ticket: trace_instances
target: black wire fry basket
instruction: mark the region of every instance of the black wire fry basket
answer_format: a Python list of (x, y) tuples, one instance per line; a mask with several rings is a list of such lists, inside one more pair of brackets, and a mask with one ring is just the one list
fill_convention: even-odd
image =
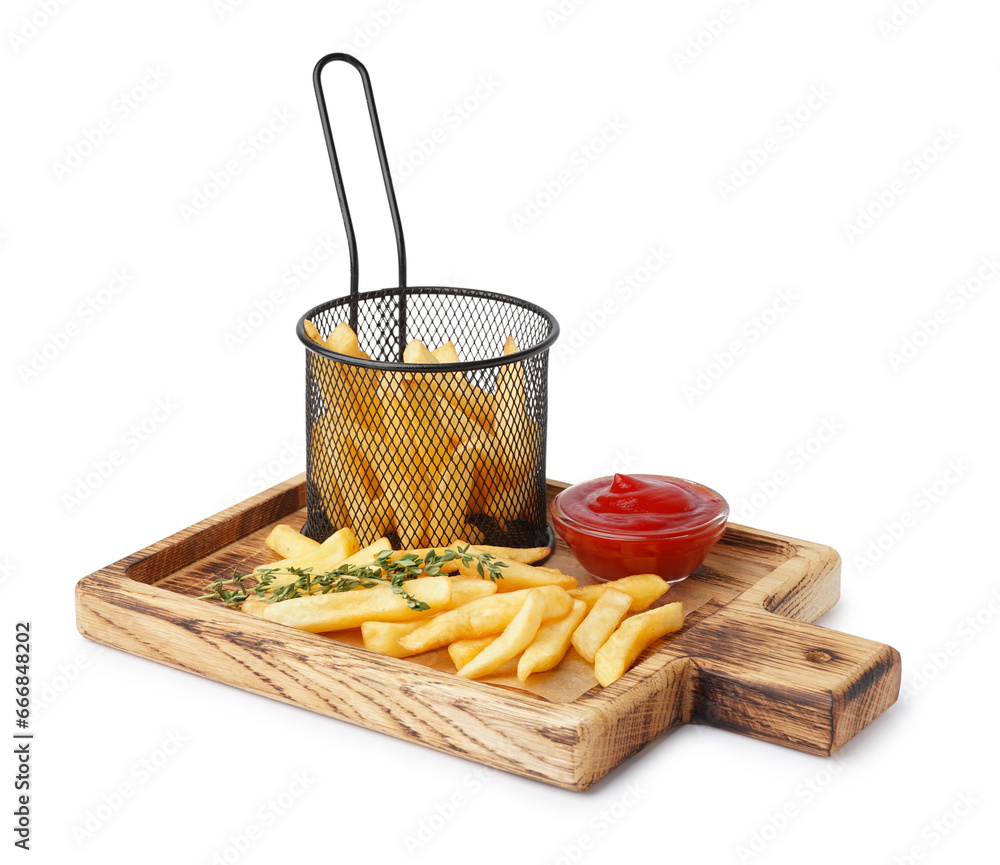
[[(504, 294), (452, 287), (407, 287), (404, 237), (369, 76), (363, 64), (349, 54), (335, 53), (323, 57), (314, 68), (313, 82), (349, 246), (351, 294), (323, 303), (303, 314), (296, 331), (306, 350), (307, 493), (308, 517), (303, 533), (321, 542), (341, 527), (352, 527), (363, 546), (387, 536), (397, 549), (446, 545), (458, 539), (475, 543), (519, 547), (551, 545), (552, 535), (547, 522), (545, 457), (546, 451), (548, 351), (560, 332), (553, 315), (534, 304)], [(359, 293), (357, 246), (321, 81), (322, 69), (334, 61), (349, 63), (361, 76), (396, 238), (399, 286)]]

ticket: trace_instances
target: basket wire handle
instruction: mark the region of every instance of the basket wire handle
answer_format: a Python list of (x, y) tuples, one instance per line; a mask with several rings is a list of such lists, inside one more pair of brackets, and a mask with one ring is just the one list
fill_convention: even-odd
[[(402, 226), (369, 75), (367, 69), (357, 58), (345, 53), (331, 53), (321, 58), (314, 67), (313, 80), (321, 121), (348, 242), (350, 264), (351, 326), (357, 333), (358, 323), (359, 269), (357, 244), (345, 188), (333, 138), (327, 105), (321, 79), (323, 69), (331, 62), (340, 61), (353, 66), (361, 77), (396, 239), (399, 289), (406, 289), (406, 263), (405, 244)], [(406, 337), (406, 291), (401, 291), (399, 303), (399, 350), (401, 361)]]

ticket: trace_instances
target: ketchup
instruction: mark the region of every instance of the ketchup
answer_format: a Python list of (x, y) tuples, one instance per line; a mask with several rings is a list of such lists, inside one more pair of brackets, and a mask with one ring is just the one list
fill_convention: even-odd
[(572, 487), (560, 501), (563, 514), (585, 527), (636, 534), (656, 535), (684, 533), (697, 529), (718, 515), (726, 505), (723, 499), (705, 488), (678, 479), (652, 475), (631, 476), (616, 473), (609, 485), (606, 479)]
[(576, 485), (560, 493), (553, 503), (553, 523), (582, 565), (597, 576), (608, 579), (643, 573), (655, 573), (667, 580), (676, 581), (685, 578), (703, 562), (713, 544), (721, 537), (727, 523), (729, 508), (722, 496), (707, 487), (677, 478), (655, 475), (616, 475), (612, 478), (602, 478)]

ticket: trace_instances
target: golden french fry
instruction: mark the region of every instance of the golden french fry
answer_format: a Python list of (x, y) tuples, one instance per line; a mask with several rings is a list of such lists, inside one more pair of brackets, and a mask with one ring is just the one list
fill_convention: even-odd
[(453, 449), (447, 463), (443, 466), (438, 475), (435, 489), (431, 493), (428, 520), (428, 535), (431, 540), (455, 538), (461, 531), (465, 522), (473, 481), (474, 456), (463, 444)]
[(258, 573), (263, 570), (276, 569), (283, 571), (290, 567), (299, 568), (312, 568), (314, 573), (324, 572), (340, 566), (360, 549), (355, 532), (350, 528), (345, 527), (337, 531), (324, 542), (308, 552), (273, 563), (262, 565), (255, 568), (254, 573)]
[(669, 583), (655, 574), (642, 574), (621, 578), (611, 582), (589, 585), (569, 590), (571, 596), (586, 603), (589, 610), (603, 593), (610, 588), (626, 593), (632, 597), (632, 602), (629, 608), (630, 613), (640, 612), (646, 609), (669, 589)]
[(374, 561), (380, 553), (391, 550), (391, 543), (387, 538), (383, 537), (368, 546), (359, 550), (340, 563), (343, 565), (367, 565)]
[[(362, 624), (362, 636), (366, 647), (381, 654), (399, 658), (408, 657), (415, 653), (400, 646), (398, 640), (429, 620), (425, 618), (409, 622), (389, 622), (369, 621)], [(462, 579), (451, 579), (451, 600), (443, 608), (456, 608), (475, 599), (495, 593), (496, 587), (487, 581)]]
[(414, 653), (402, 648), (398, 642), (399, 638), (408, 634), (424, 623), (425, 619), (421, 619), (409, 622), (389, 622), (367, 621), (361, 625), (362, 637), (366, 648), (377, 653), (398, 658), (410, 657)]
[[(451, 405), (485, 430), (492, 428), (493, 417), (493, 397), (470, 383), (462, 372), (435, 375), (434, 386)], [(404, 362), (409, 363), (430, 364), (457, 363), (461, 362), (453, 343), (449, 342), (430, 352), (421, 340), (415, 339), (410, 342), (404, 352)], [(465, 423), (459, 426), (469, 425)]]
[(449, 607), (456, 608), (464, 604), (480, 598), (496, 594), (498, 590), (497, 583), (477, 578), (473, 579), (452, 578), (452, 597)]
[[(312, 568), (311, 574), (320, 574), (346, 565), (368, 565), (373, 562), (379, 553), (392, 548), (388, 539), (383, 537), (371, 545), (340, 561), (335, 557), (331, 557), (327, 560), (314, 565), (302, 566)], [(298, 580), (297, 575), (285, 570), (274, 574), (269, 585), (270, 591)], [(312, 586), (312, 593), (320, 593), (319, 586)]]
[(437, 360), (420, 339), (412, 339), (404, 350), (403, 359), (404, 363), (423, 364), (437, 364)]
[(431, 406), (432, 377), (421, 374), (392, 373), (383, 376), (377, 393), (385, 424), (385, 444), (379, 451), (384, 454), (373, 466), (382, 479), (382, 485), (394, 516), (396, 531), (404, 548), (428, 546), (428, 478), (434, 479), (447, 456), (450, 439), (439, 427), (437, 415)]
[(365, 589), (361, 588), (345, 592), (311, 595), (269, 604), (264, 610), (263, 618), (302, 630), (315, 633), (359, 627), (366, 621), (404, 622), (430, 617), (449, 603), (451, 596), (451, 580), (448, 576), (407, 581), (406, 589), (414, 598), (429, 605), (429, 609), (421, 611), (411, 609), (404, 598), (393, 592), (388, 583)]
[(326, 342), (313, 322), (309, 319), (305, 319), (304, 324), (304, 329), (307, 337), (315, 343), (322, 346), (326, 347)]
[(586, 617), (573, 633), (572, 642), (578, 653), (587, 661), (592, 663), (598, 651), (618, 627), (628, 610), (632, 600), (631, 596), (609, 587), (598, 599)]
[(363, 539), (376, 538), (390, 529), (393, 524), (391, 507), (385, 495), (378, 475), (365, 455), (377, 453), (367, 438), (376, 434), (360, 426), (350, 424), (347, 420), (331, 424), (327, 443), (330, 450), (330, 464), (336, 484), (343, 497), (349, 523)]
[(358, 337), (350, 326), (345, 322), (340, 322), (325, 340), (326, 346), (331, 350), (338, 353), (358, 358), (370, 359), (370, 355), (360, 349)]
[[(461, 372), (449, 373), (438, 373), (428, 379), (428, 384), (435, 390), (433, 405), (438, 431), (463, 444), (470, 445), (480, 436), (487, 434), (486, 430), (492, 422), (491, 408), (488, 404), (490, 397), (482, 391), (469, 384)], [(434, 354), (418, 339), (413, 339), (404, 351), (404, 362), (418, 364), (429, 364), (436, 365), (440, 363)], [(469, 447), (470, 453), (478, 452), (478, 447)]]
[(457, 670), (464, 666), (496, 639), (496, 635), (490, 635), (485, 637), (455, 641), (448, 646), (448, 653)]
[[(476, 544), (461, 537), (450, 544), (446, 546), (398, 550), (392, 553), (391, 560), (397, 561), (408, 555), (412, 555), (424, 561), (430, 553), (440, 558), (450, 551), (458, 554), (460, 550), (474, 556), (488, 554), (498, 561), (509, 562), (518, 562), (526, 564), (542, 560), (550, 554), (551, 550), (547, 547), (525, 548), (511, 548)], [(440, 573), (454, 574), (459, 572), (460, 564), (459, 559), (453, 559), (440, 565)], [(539, 568), (550, 573), (562, 573), (552, 568)], [(476, 528), (467, 524), (464, 528), (464, 532)], [(478, 578), (480, 574), (469, 574)]]
[(561, 662), (571, 644), (573, 634), (588, 613), (585, 602), (576, 600), (569, 614), (560, 619), (554, 619), (542, 625), (532, 642), (524, 651), (519, 661), (517, 672), (518, 678), (522, 683), (533, 673), (551, 670)]
[[(407, 650), (417, 653), (447, 645), (457, 640), (474, 638), (499, 633), (509, 624), (517, 613), (529, 589), (520, 591), (494, 595), (473, 601), (455, 609), (440, 613), (421, 627), (400, 639), (401, 646)], [(546, 586), (533, 590), (542, 593), (545, 604), (543, 621), (565, 615), (572, 609), (573, 602), (566, 591), (557, 586)]]
[[(516, 441), (521, 437), (521, 432), (527, 419), (526, 402), (527, 393), (524, 366), (519, 362), (504, 365), (500, 367), (497, 374), (496, 395), (497, 407), (495, 419), (496, 432), (506, 434), (511, 440)], [(512, 337), (508, 336), (503, 349), (504, 357), (516, 353), (520, 350)]]
[(255, 595), (250, 595), (243, 603), (240, 608), (242, 612), (255, 616), (263, 618), (263, 611), (269, 605), (268, 601)]
[(662, 636), (680, 630), (683, 626), (683, 605), (677, 602), (635, 615), (625, 620), (598, 651), (595, 658), (595, 675), (601, 686), (606, 687), (624, 674), (647, 646)]
[(517, 438), (522, 427), (537, 438), (537, 423), (527, 418), (524, 424), (510, 422), (509, 417), (520, 417), (520, 409), (505, 412), (497, 412), (494, 432), (488, 433), (475, 426), (457, 430), (460, 440), (476, 453), (475, 479), (469, 510), (487, 514), (498, 520), (515, 519), (525, 513), (533, 502), (535, 490), (534, 460), (532, 455), (538, 452), (538, 442), (532, 439)]
[(494, 434), (466, 428), (460, 431), (461, 442), (474, 451), (476, 457), (474, 483), (470, 504), (470, 513), (489, 513), (489, 500), (508, 483), (501, 452), (504, 443)]
[(464, 426), (473, 429), (477, 427), (488, 434), (494, 427), (495, 397), (470, 383), (461, 372), (456, 372), (439, 383), (440, 390), (445, 399), (456, 409), (463, 413), (471, 421)]
[(461, 363), (463, 359), (458, 356), (458, 352), (455, 348), (455, 344), (450, 340), (443, 345), (440, 345), (436, 348), (431, 350), (431, 354), (434, 355), (434, 360), (438, 363)]
[[(518, 562), (512, 561), (500, 570), (502, 577), (497, 583), (499, 592), (509, 592), (529, 588), (548, 585), (555, 585), (565, 589), (573, 589), (577, 584), (576, 578), (552, 569), (540, 568)], [(467, 577), (473, 577), (480, 576), (477, 570), (477, 565), (474, 560), (470, 565), (459, 563), (459, 573)]]
[[(474, 554), (488, 553), (496, 559), (508, 563), (515, 562), (530, 564), (544, 559), (551, 554), (551, 548), (547, 547), (523, 548), (516, 548), (492, 546), (481, 544), (474, 544), (469, 551)], [(455, 549), (462, 542), (458, 541), (452, 545)]]
[(320, 547), (320, 543), (302, 534), (287, 524), (279, 524), (274, 527), (265, 540), (265, 544), (283, 558), (292, 558), (316, 550)]
[(539, 589), (533, 588), (527, 591), (520, 609), (501, 634), (466, 664), (458, 669), (458, 675), (464, 678), (475, 679), (493, 673), (526, 648), (534, 639), (542, 622), (546, 603)]
[[(494, 432), (498, 442), (495, 452), (502, 464), (502, 471), (480, 476), (480, 487), (475, 491), (483, 497), (483, 511), (498, 520), (508, 520), (520, 518), (531, 512), (535, 505), (536, 481), (534, 471), (536, 464), (534, 456), (540, 451), (541, 435), (538, 423), (528, 414), (527, 401), (526, 373), (523, 361), (499, 367), (497, 375)], [(512, 337), (508, 337), (503, 348), (504, 356), (517, 353), (520, 349)]]
[[(348, 420), (361, 426), (380, 431), (378, 413), (370, 410), (371, 395), (377, 388), (381, 375), (378, 370), (354, 366), (348, 363), (335, 363), (319, 358), (321, 366), (317, 366), (314, 373), (322, 391), (325, 402), (331, 414), (336, 414), (338, 420)], [(326, 347), (335, 352), (350, 357), (371, 360), (370, 355), (360, 348), (357, 336), (346, 322), (340, 322), (325, 340)], [(328, 447), (337, 444), (336, 437), (327, 441)], [(341, 487), (346, 498), (353, 498), (353, 493), (349, 494)], [(369, 498), (376, 499), (376, 495), (369, 494)]]

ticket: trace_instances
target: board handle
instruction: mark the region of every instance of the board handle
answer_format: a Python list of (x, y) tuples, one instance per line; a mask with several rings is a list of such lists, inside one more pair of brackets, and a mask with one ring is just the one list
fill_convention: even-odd
[(751, 601), (735, 600), (671, 646), (693, 659), (695, 670), (690, 688), (689, 721), (718, 727), (823, 756), (834, 753), (897, 700), (902, 672), (899, 653), (891, 646), (770, 613)]

